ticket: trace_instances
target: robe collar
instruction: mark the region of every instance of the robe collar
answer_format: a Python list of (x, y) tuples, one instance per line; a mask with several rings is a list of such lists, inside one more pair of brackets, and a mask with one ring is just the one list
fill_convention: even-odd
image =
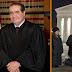
[(15, 29), (17, 27), (21, 28), (19, 27), (23, 25), (22, 24), (25, 22), (25, 18), (18, 27), (17, 25), (16, 27), (16, 24), (14, 24)]

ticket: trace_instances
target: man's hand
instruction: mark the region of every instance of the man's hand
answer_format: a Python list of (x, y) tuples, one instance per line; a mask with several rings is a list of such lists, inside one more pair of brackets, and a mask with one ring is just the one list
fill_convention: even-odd
[(20, 70), (18, 69), (14, 72), (20, 72)]
[(19, 71), (21, 70), (17, 69), (14, 71), (9, 71), (12, 72), (21, 72)]
[(13, 72), (19, 72), (19, 68), (20, 64), (16, 61), (13, 61), (9, 63), (8, 62), (7, 67), (8, 71)]
[(21, 70), (17, 69), (14, 71), (8, 71), (11, 72), (21, 72), (19, 71)]

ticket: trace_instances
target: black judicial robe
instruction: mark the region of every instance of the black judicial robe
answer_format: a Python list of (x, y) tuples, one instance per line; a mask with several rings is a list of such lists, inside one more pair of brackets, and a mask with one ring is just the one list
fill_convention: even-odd
[(17, 61), (21, 64), (20, 71), (21, 72), (31, 72), (29, 71), (34, 72), (43, 72), (45, 61), (46, 52), (45, 41), (44, 35), (42, 30), (38, 26), (33, 24), (30, 22), (26, 20), (25, 20), (24, 24), (19, 28), (18, 33), (16, 36), (16, 31), (14, 25), (12, 23), (8, 25), (1, 29), (1, 32), (0, 37), (1, 35), (0, 39), (1, 37), (0, 42), (1, 40), (0, 45), (1, 43), (0, 48), (0, 68), (1, 72), (9, 72), (5, 70), (7, 70), (6, 67), (7, 64), (12, 61)]

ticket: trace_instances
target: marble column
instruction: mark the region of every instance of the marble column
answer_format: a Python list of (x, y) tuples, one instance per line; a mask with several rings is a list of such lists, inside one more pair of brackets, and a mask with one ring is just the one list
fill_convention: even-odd
[(68, 37), (67, 36), (67, 23), (68, 17), (66, 15), (64, 18), (64, 26), (63, 37), (63, 42), (66, 42)]
[(57, 16), (57, 26), (60, 30), (60, 36), (61, 34), (61, 17), (59, 16)]
[(72, 36), (72, 16), (71, 19), (71, 24), (70, 33)]

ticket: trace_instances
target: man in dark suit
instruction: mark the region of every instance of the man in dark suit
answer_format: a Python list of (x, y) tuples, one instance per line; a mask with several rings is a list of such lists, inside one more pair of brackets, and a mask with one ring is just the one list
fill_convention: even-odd
[(31, 72), (29, 71), (34, 72), (42, 72), (44, 68), (46, 52), (45, 49), (46, 51), (45, 46), (45, 41), (43, 31), (36, 25), (26, 20), (25, 19), (25, 8), (23, 4), (18, 3), (14, 3), (10, 5), (9, 10), (10, 16), (12, 23), (8, 25), (1, 29), (0, 38), (0, 45), (1, 43), (0, 48), (0, 68), (1, 72)]

